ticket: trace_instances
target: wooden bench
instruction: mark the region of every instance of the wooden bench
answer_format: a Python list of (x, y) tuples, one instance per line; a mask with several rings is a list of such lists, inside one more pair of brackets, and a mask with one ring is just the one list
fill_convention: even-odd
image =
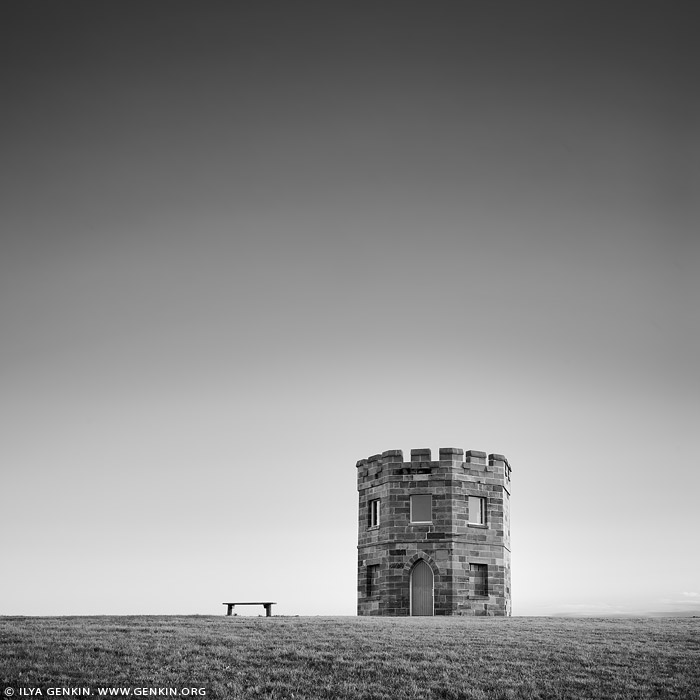
[(264, 606), (266, 612), (266, 616), (268, 617), (272, 616), (272, 605), (276, 604), (276, 602), (230, 602), (222, 604), (227, 606), (227, 616), (232, 616), (233, 608), (237, 605), (260, 605)]

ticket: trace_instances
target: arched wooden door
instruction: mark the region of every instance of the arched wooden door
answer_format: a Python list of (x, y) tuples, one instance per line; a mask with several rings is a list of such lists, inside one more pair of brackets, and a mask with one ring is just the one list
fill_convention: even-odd
[(433, 571), (425, 561), (421, 560), (416, 563), (411, 572), (411, 615), (433, 616)]

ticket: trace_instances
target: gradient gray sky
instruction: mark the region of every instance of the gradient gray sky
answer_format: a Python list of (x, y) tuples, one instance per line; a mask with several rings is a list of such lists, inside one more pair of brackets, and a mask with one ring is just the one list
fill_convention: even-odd
[(1, 553), (0, 614), (221, 613), (224, 599), (276, 599), (279, 614), (354, 614), (356, 603), (356, 460), (389, 449), (450, 446), (505, 453), (512, 463), (513, 614), (700, 610), (699, 512), (700, 448), (698, 177), (698, 54), (688, 3), (266, 2), (29, 2), (1, 3), (0, 382)]

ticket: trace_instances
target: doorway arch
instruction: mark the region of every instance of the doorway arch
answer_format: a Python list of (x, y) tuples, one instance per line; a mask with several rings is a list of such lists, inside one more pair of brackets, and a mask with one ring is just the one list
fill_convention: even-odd
[(426, 561), (420, 558), (411, 569), (410, 578), (410, 612), (412, 616), (432, 616), (434, 613), (434, 577), (432, 569)]

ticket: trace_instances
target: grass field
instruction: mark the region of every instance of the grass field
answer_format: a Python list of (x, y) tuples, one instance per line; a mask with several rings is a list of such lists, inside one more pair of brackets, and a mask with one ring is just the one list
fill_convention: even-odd
[(92, 696), (126, 695), (148, 697), (171, 695), (217, 698), (447, 699), (574, 698), (597, 699), (700, 698), (700, 619), (421, 618), (193, 617), (77, 617), (55, 618), (0, 617), (0, 686), (6, 697), (75, 695), (88, 688)]

